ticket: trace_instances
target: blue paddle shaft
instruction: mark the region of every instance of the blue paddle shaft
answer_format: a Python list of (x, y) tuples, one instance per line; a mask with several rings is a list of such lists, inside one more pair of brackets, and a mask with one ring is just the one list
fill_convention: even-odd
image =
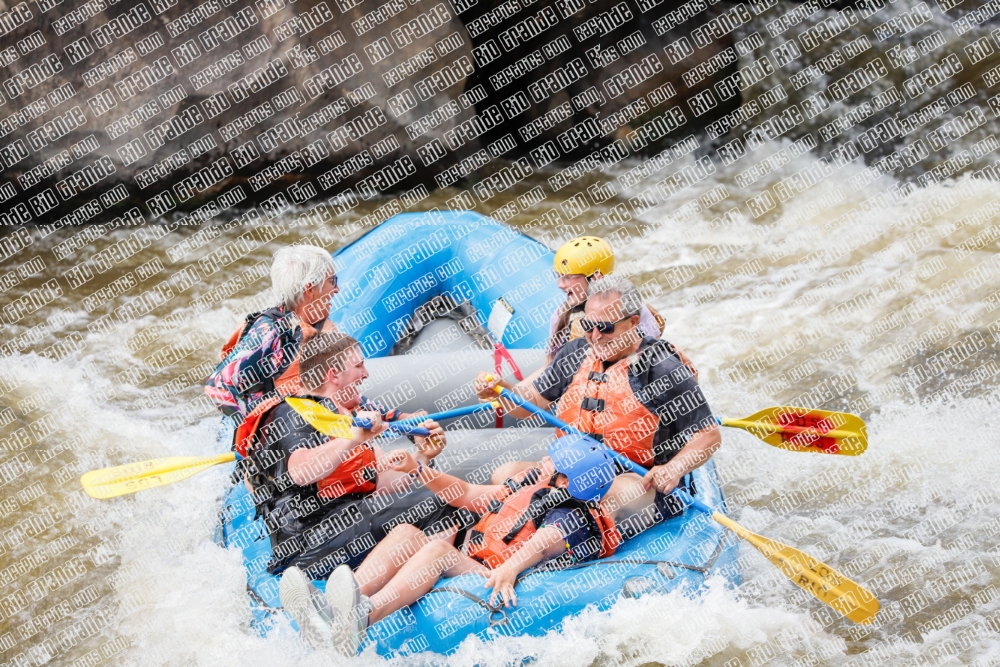
[[(425, 437), (430, 435), (430, 431), (426, 428), (418, 427), (401, 423), (391, 422), (388, 424), (389, 430), (405, 434), (423, 436)], [(365, 419), (354, 419), (352, 423), (354, 426), (365, 429), (371, 428), (372, 425), (370, 421)]]
[[(403, 434), (423, 436), (430, 436), (430, 430), (416, 425), (428, 420), (438, 421), (493, 409), (492, 405), (488, 403), (462, 407), (437, 413), (430, 414), (418, 417), (413, 417), (389, 423), (389, 429)], [(354, 419), (353, 425), (363, 428), (368, 428), (372, 425), (367, 420)]]
[[(507, 389), (503, 389), (499, 395), (531, 413), (540, 417), (551, 425), (564, 431), (580, 435), (604, 448), (615, 460), (626, 469), (643, 476), (647, 474), (648, 470), (632, 461), (618, 452), (595, 440), (557, 417), (551, 413), (536, 406)], [(711, 516), (715, 510), (693, 497), (682, 489), (675, 489), (670, 493), (683, 502)]]
[(436, 421), (458, 417), (494, 409), (491, 403), (483, 403), (474, 405), (461, 407), (449, 410), (417, 417), (413, 417), (395, 422), (395, 424), (418, 424), (430, 419)]
[[(412, 426), (407, 424), (391, 423), (389, 425), (390, 430), (396, 431), (405, 434), (411, 434), (425, 437), (430, 435), (429, 429)], [(354, 425), (361, 428), (370, 428), (371, 424), (368, 420), (360, 419), (356, 419), (352, 421)], [(237, 461), (242, 460), (244, 457), (237, 452), (234, 452)]]

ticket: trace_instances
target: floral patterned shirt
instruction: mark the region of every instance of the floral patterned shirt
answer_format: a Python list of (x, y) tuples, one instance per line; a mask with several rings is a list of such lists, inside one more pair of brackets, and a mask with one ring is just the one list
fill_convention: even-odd
[[(273, 385), (265, 380), (277, 380), (297, 356), (302, 338), (301, 323), (296, 315), (282, 306), (265, 312), (253, 322), (224, 360), (220, 363), (206, 381), (204, 392), (222, 413), (238, 422), (247, 416), (265, 397)], [(387, 407), (379, 401), (361, 395), (358, 410), (379, 412), (385, 420), (401, 419), (402, 412)]]
[(266, 380), (275, 380), (288, 368), (297, 355), (302, 336), (301, 325), (296, 315), (282, 306), (265, 312), (255, 320), (205, 382), (205, 393), (224, 415), (232, 417), (238, 414), (243, 418), (259, 403), (272, 385)]

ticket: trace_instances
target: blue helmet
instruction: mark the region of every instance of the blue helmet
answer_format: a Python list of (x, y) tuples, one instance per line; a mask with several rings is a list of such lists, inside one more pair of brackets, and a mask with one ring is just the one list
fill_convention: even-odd
[(598, 501), (608, 492), (615, 477), (616, 469), (612, 458), (603, 445), (590, 438), (580, 434), (570, 434), (557, 439), (548, 446), (548, 452), (557, 471), (568, 477), (568, 490), (571, 496), (579, 500), (588, 501)]

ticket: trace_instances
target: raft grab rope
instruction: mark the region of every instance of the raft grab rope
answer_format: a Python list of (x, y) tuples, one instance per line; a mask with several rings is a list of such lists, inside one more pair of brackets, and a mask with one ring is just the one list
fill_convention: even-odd
[[(674, 579), (672, 575), (666, 573), (661, 569), (660, 565), (685, 569), (707, 575), (721, 554), (729, 529), (724, 529), (721, 534), (718, 542), (713, 552), (703, 566), (661, 560), (605, 559), (591, 562), (579, 563), (562, 568), (556, 571), (561, 571), (608, 564), (628, 563), (636, 565), (652, 565), (657, 566), (657, 571), (669, 579)], [(505, 624), (509, 619), (502, 603), (495, 605), (480, 597), (464, 589), (448, 586), (443, 586), (429, 590), (427, 594), (447, 592), (459, 594), (485, 609), (489, 612), (489, 626), (493, 627)], [(532, 568), (518, 577), (518, 582), (531, 575), (555, 570), (536, 569)], [(499, 619), (495, 618), (499, 614)]]

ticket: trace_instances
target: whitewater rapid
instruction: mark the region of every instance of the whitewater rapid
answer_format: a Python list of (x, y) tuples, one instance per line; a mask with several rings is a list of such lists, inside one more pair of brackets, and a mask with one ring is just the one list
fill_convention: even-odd
[[(998, 472), (996, 343), (986, 317), (995, 282), (974, 286), (968, 271), (995, 256), (982, 250), (958, 260), (953, 248), (990, 226), (994, 217), (950, 231), (947, 225), (994, 201), (991, 183), (972, 182), (919, 189), (897, 207), (845, 219), (849, 200), (783, 233), (781, 217), (767, 234), (755, 233), (749, 220), (734, 219), (713, 227), (704, 217), (686, 229), (666, 210), (651, 210), (627, 229), (631, 236), (618, 246), (621, 265), (637, 284), (660, 286), (650, 301), (667, 319), (668, 337), (694, 358), (712, 408), (721, 416), (742, 416), (768, 405), (805, 403), (860, 412), (868, 421), (870, 448), (863, 457), (824, 457), (774, 450), (742, 432), (727, 430), (717, 460), (732, 514), (747, 527), (810, 552), (872, 588), (884, 608), (874, 629), (851, 625), (790, 585), (753, 551), (744, 548), (745, 583), (737, 592), (715, 585), (695, 600), (680, 594), (623, 601), (612, 615), (587, 615), (546, 639), (505, 639), (486, 650), (471, 640), (448, 664), (504, 664), (526, 654), (553, 665), (670, 664), (758, 664), (769, 655), (779, 664), (848, 664), (853, 654), (869, 650), (890, 664), (920, 661), (937, 650), (944, 664), (969, 664), (998, 652), (994, 631), (976, 632), (996, 609), (996, 553), (1000, 545), (995, 479)], [(156, 325), (148, 316), (114, 339), (94, 341), (80, 359), (56, 363), (29, 352), (3, 360), (4, 377), (19, 377), (22, 384), (3, 396), (11, 405), (39, 404), (23, 421), (49, 418), (67, 448), (23, 473), (46, 488), (30, 507), (58, 512), (56, 528), (45, 533), (52, 565), (75, 561), (86, 574), (37, 601), (18, 619), (43, 617), (55, 600), (65, 600), (70, 621), (106, 623), (68, 653), (79, 657), (117, 641), (120, 664), (330, 664), (337, 659), (307, 652), (289, 628), (263, 639), (252, 632), (240, 554), (212, 544), (226, 472), (219, 468), (156, 491), (101, 503), (85, 497), (74, 482), (80, 472), (129, 460), (220, 451), (214, 414), (180, 426), (175, 410), (198, 402), (197, 380), (207, 361), (194, 355), (136, 387), (118, 378), (152, 347), (133, 353), (124, 342)], [(243, 303), (237, 296), (158, 336), (156, 346), (182, 340), (197, 330), (221, 334), (235, 316), (226, 305)], [(986, 345), (920, 385), (899, 379), (969, 337)], [(832, 265), (812, 270), (803, 258), (846, 237), (859, 240), (859, 246)], [(952, 196), (956, 207), (926, 222), (916, 222), (912, 210)], [(680, 205), (729, 180), (721, 169), (713, 181), (682, 195)], [(681, 266), (695, 275), (673, 290), (663, 277)], [(922, 232), (926, 244), (904, 257), (899, 242)], [(878, 223), (889, 231), (865, 244), (864, 229)], [(885, 324), (874, 339), (872, 325), (905, 313), (896, 328)], [(100, 604), (75, 610), (72, 602), (96, 596)], [(188, 379), (178, 391), (163, 390), (176, 376)], [(309, 228), (292, 228), (283, 243), (308, 233)], [(267, 258), (264, 251), (242, 260), (245, 267)], [(47, 571), (43, 562), (30, 576)], [(824, 188), (844, 187), (832, 179)]]

